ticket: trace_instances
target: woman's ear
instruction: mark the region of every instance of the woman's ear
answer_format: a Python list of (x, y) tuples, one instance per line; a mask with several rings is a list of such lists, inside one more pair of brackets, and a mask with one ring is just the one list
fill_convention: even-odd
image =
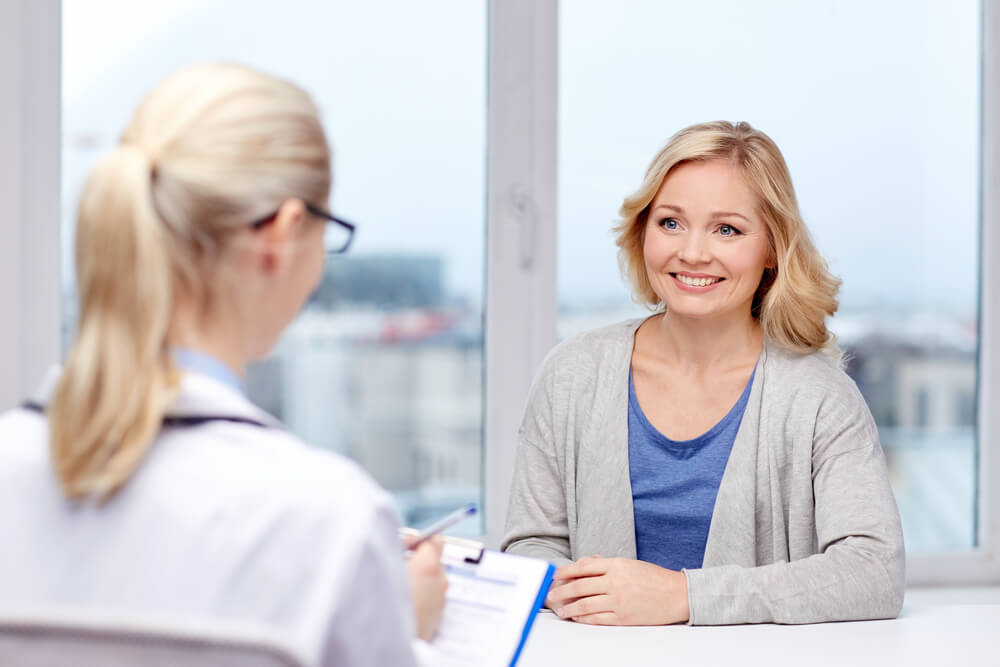
[(307, 211), (303, 202), (295, 197), (282, 202), (272, 222), (259, 229), (257, 233), (263, 248), (260, 256), (261, 268), (267, 273), (271, 274), (279, 272), (283, 268), (285, 260), (292, 255), (286, 251), (290, 244), (294, 242), (297, 236), (299, 228), (305, 220)]
[(775, 249), (773, 240), (769, 238), (768, 241), (768, 245), (767, 258), (765, 262), (764, 268), (776, 271), (778, 267), (777, 257), (777, 253)]

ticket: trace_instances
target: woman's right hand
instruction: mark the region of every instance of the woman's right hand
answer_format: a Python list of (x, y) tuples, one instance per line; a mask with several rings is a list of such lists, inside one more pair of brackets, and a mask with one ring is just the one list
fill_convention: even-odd
[(445, 602), (445, 594), (448, 584), (441, 561), (443, 541), (439, 536), (423, 542), (412, 554), (407, 562), (418, 638), (429, 642), (436, 632), (442, 618)]

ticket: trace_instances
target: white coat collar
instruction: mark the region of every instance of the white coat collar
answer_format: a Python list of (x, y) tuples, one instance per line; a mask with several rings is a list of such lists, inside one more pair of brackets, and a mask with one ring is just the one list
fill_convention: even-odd
[[(254, 421), (269, 427), (284, 429), (280, 421), (251, 403), (247, 398), (230, 386), (212, 377), (192, 371), (181, 371), (181, 384), (175, 399), (167, 410), (165, 416), (187, 418), (208, 417), (231, 418)], [(62, 371), (61, 367), (57, 365), (50, 369), (31, 402), (44, 406), (48, 404)]]

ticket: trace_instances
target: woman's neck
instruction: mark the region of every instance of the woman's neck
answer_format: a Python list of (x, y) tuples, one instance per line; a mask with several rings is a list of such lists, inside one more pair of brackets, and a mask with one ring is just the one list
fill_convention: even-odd
[(228, 317), (219, 313), (209, 316), (196, 308), (180, 302), (175, 309), (167, 344), (171, 347), (189, 348), (210, 356), (223, 363), (241, 378), (245, 376), (247, 360), (243, 353), (242, 330), (235, 317)]
[(643, 327), (648, 329), (649, 342), (658, 350), (654, 354), (676, 368), (687, 369), (695, 374), (705, 370), (755, 363), (760, 354), (763, 343), (763, 337), (759, 323), (748, 313), (741, 313), (708, 319), (685, 318), (667, 312), (648, 321)]

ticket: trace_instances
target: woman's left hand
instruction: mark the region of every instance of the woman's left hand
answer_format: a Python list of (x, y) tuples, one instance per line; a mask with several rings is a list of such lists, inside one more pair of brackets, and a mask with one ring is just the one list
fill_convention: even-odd
[(626, 558), (603, 558), (597, 556), (581, 559), (557, 570), (546, 603), (561, 617), (583, 623), (599, 625), (662, 625), (688, 621), (689, 613), (686, 576), (681, 572), (666, 569), (650, 563)]

